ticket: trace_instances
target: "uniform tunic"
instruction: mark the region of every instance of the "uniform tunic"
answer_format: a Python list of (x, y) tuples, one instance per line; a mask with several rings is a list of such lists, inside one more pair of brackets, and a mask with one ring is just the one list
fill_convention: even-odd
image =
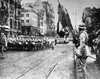
[(77, 54), (82, 55), (80, 56), (85, 56), (90, 55), (90, 53), (89, 49), (87, 45), (88, 39), (88, 35), (86, 31), (82, 31), (79, 38), (80, 40), (80, 46), (78, 47)]

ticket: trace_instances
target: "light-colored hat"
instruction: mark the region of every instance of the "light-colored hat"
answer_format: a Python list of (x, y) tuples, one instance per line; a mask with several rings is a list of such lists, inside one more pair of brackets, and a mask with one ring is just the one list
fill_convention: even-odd
[(4, 33), (1, 33), (1, 35), (4, 35)]
[(79, 29), (86, 30), (87, 29), (85, 25), (79, 25)]

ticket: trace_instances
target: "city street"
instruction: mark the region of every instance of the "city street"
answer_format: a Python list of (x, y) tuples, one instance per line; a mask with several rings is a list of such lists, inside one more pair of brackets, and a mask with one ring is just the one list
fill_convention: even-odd
[[(0, 79), (100, 79), (100, 4), (100, 0), (47, 0), (0, 0)], [(75, 51), (78, 50), (79, 52)]]
[(56, 45), (54, 50), (50, 49), (43, 50), (37, 51), (29, 51), (17, 52), (13, 51), (5, 53), (5, 59), (0, 59), (0, 79), (75, 79), (73, 60), (73, 47), (72, 43), (68, 43), (70, 44), (58, 44)]

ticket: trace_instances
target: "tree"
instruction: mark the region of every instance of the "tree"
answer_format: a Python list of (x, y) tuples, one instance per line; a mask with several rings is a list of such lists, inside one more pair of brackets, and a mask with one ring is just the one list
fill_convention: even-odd
[(99, 24), (100, 24), (100, 8), (96, 8), (94, 7), (92, 8), (88, 7), (84, 9), (82, 18), (83, 24), (84, 22), (87, 27), (89, 32), (93, 31), (94, 30), (100, 29), (100, 27), (96, 26)]
[[(99, 48), (100, 50), (100, 8), (96, 8), (94, 7), (92, 8), (88, 7), (84, 9), (83, 13), (82, 20), (85, 24), (87, 26), (87, 30), (89, 35), (89, 39), (88, 43), (92, 48), (92, 50), (94, 45), (96, 47), (96, 51), (97, 59), (96, 59), (99, 63), (100, 65), (100, 52)], [(99, 51), (99, 53), (97, 52)], [(93, 40), (94, 40), (94, 41), (93, 42)]]

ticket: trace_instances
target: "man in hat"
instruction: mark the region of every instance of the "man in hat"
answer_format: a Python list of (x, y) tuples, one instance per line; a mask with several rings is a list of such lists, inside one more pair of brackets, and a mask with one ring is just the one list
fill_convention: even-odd
[(78, 54), (84, 56), (82, 55), (86, 56), (87, 56), (87, 55), (86, 51), (84, 54), (82, 51), (84, 47), (88, 44), (88, 37), (87, 30), (86, 26), (79, 26), (79, 31), (80, 35), (79, 38), (80, 42), (80, 46), (78, 47), (79, 51), (77, 52)]
[(80, 27), (79, 25), (79, 29), (80, 37), (79, 35), (80, 44), (76, 52), (77, 52), (77, 56), (80, 60), (82, 62), (83, 68), (86, 74), (87, 77), (86, 64), (86, 60), (88, 55), (89, 57), (90, 53), (88, 46), (87, 47), (88, 42), (88, 38), (87, 29), (85, 25), (81, 25)]

